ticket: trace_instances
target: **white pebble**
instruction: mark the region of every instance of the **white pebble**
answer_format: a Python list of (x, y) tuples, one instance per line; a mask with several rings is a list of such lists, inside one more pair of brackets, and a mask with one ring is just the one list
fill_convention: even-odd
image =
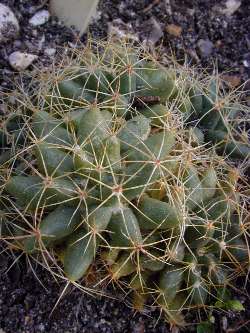
[(30, 18), (29, 23), (34, 26), (39, 26), (44, 24), (49, 20), (50, 16), (49, 12), (46, 10), (41, 10), (36, 13)]
[(238, 10), (241, 5), (241, 0), (227, 0), (225, 4), (226, 6), (226, 8), (224, 9), (222, 9), (222, 13), (230, 17), (232, 15)]
[(0, 42), (5, 41), (14, 37), (18, 34), (19, 30), (19, 24), (17, 19), (15, 15), (9, 7), (4, 5), (0, 3)]
[(12, 53), (11, 53), (9, 57), (9, 62), (12, 68), (19, 71), (25, 70), (27, 67), (31, 65), (33, 61), (37, 59), (39, 57), (36, 55), (30, 54), (17, 51)]
[(243, 64), (245, 68), (246, 67), (249, 68), (250, 66), (250, 62), (246, 61), (248, 60), (243, 60)]
[(44, 53), (48, 56), (54, 56), (56, 52), (56, 49), (54, 48), (46, 48), (44, 51)]

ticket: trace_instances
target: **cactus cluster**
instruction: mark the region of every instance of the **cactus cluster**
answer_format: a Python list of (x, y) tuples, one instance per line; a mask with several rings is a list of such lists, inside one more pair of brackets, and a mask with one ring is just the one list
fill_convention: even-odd
[[(17, 148), (8, 150), (10, 156), (3, 159), (1, 166), (1, 237), (9, 248), (19, 250), (33, 258), (74, 284), (87, 283), (87, 276), (94, 272), (96, 285), (101, 288), (111, 281), (126, 292), (130, 291), (135, 309), (142, 309), (144, 304), (150, 302), (163, 310), (169, 323), (183, 325), (182, 311), (194, 307), (206, 307), (212, 300), (216, 302), (217, 288), (230, 286), (236, 277), (247, 273), (249, 266), (249, 248), (248, 244), (249, 214), (247, 210), (247, 197), (243, 177), (234, 166), (227, 164), (206, 141), (210, 135), (217, 143), (216, 148), (218, 152), (246, 159), (249, 149), (246, 141), (235, 142), (231, 123), (240, 107), (225, 100), (222, 109), (218, 107), (219, 92), (210, 84), (207, 90), (197, 86), (187, 73), (175, 68), (166, 68), (140, 49), (127, 44), (123, 46), (104, 43), (93, 51), (89, 47), (73, 56), (68, 63), (64, 63), (50, 74), (40, 73), (38, 82), (39, 87), (26, 103), (22, 103), (21, 112), (6, 121), (6, 128), (11, 119), (19, 120), (16, 131), (10, 135)], [(224, 141), (223, 132), (233, 141)]]

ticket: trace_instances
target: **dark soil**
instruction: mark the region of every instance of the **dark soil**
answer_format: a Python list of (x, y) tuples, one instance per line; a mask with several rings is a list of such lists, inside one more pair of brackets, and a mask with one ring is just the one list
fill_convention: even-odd
[[(19, 260), (17, 265), (12, 265), (13, 259), (1, 253), (0, 261), (0, 333), (114, 333), (169, 333), (169, 328), (159, 316), (158, 310), (153, 311), (145, 310), (143, 314), (134, 311), (124, 303), (122, 295), (118, 299), (95, 297), (84, 294), (80, 291), (72, 288), (68, 290), (54, 310), (54, 307), (66, 284), (56, 282), (47, 271), (37, 266), (37, 268), (33, 262), (32, 269), (26, 264), (24, 257)], [(240, 293), (235, 293), (235, 297), (242, 302), (247, 311), (238, 314), (231, 312), (226, 314), (214, 312), (215, 320), (215, 327), (218, 332), (231, 333), (235, 332), (242, 333), (250, 332), (249, 328), (250, 308), (249, 299), (244, 295)], [(190, 313), (187, 317), (189, 325), (184, 332), (196, 332), (196, 325), (192, 324), (197, 320), (195, 313)], [(170, 332), (179, 333), (177, 329)], [(119, 289), (115, 295), (119, 297)], [(238, 285), (243, 285), (243, 279)], [(36, 276), (32, 272), (35, 268)], [(113, 290), (110, 296), (114, 295)]]
[[(120, 0), (101, 0), (99, 6), (99, 15), (90, 27), (90, 33), (96, 38), (103, 38), (107, 36), (108, 31), (113, 31), (131, 34), (134, 38), (143, 43), (150, 43), (155, 47), (161, 45), (166, 52), (173, 52), (180, 61), (186, 60), (190, 64), (213, 71), (213, 64), (217, 65), (219, 71), (231, 71), (231, 75), (228, 79), (235, 87), (250, 79), (250, 0), (241, 0), (241, 6), (230, 17), (222, 14), (221, 9), (225, 7), (226, 0)], [(35, 332), (60, 333), (93, 333), (98, 332), (127, 333), (165, 333), (169, 330), (161, 319), (158, 323), (158, 312), (143, 314), (137, 314), (122, 302), (106, 299), (95, 299), (76, 290), (70, 292), (63, 298), (54, 312), (50, 315), (55, 303), (63, 289), (63, 285), (58, 285), (47, 272), (38, 267), (36, 271), (38, 279), (24, 263), (11, 269), (7, 274), (3, 274), (12, 261), (4, 256), (0, 256), (0, 333), (31, 333)], [(19, 36), (15, 39), (0, 45), (0, 92), (12, 87), (15, 74), (9, 64), (8, 58), (11, 53), (18, 50), (38, 55), (38, 59), (33, 66), (46, 66), (53, 62), (55, 57), (61, 54), (63, 46), (72, 47), (78, 38), (77, 32), (72, 29), (65, 28), (57, 19), (52, 17), (47, 23), (36, 28), (30, 26), (28, 20), (36, 11), (42, 8), (47, 8), (46, 1), (38, 0), (0, 0), (15, 12), (21, 28)], [(240, 314), (217, 315), (216, 320), (217, 332), (250, 332), (250, 308), (249, 299), (241, 294), (235, 294), (244, 304), (246, 311)], [(56, 48), (56, 54), (50, 57), (46, 54), (46, 48)], [(197, 329), (193, 326), (185, 330), (191, 332)], [(39, 282), (38, 278), (46, 286), (45, 290)], [(239, 286), (243, 285), (243, 281), (239, 281)], [(173, 30), (169, 33), (170, 24)], [(81, 38), (85, 41), (86, 35)]]
[[(178, 59), (183, 59), (187, 57), (188, 61), (193, 63), (200, 64), (204, 67), (208, 67), (212, 68), (212, 63), (217, 63), (219, 71), (226, 70), (231, 70), (244, 76), (244, 78), (248, 78), (250, 74), (250, 67), (246, 67), (250, 56), (250, 4), (249, 0), (242, 0), (239, 8), (233, 15), (229, 16), (222, 14), (226, 1), (218, 0), (184, 0), (154, 1), (128, 0), (126, 1), (101, 1), (100, 8), (102, 12), (101, 21), (99, 25), (104, 24), (104, 28), (113, 23), (118, 19), (124, 22), (131, 33), (138, 34), (140, 41), (153, 39), (153, 42), (162, 43), (168, 50), (171, 49)], [(167, 32), (167, 28), (171, 23), (182, 29), (177, 37)], [(199, 46), (201, 40), (208, 41), (211, 45), (211, 50), (202, 51)], [(95, 24), (92, 29), (96, 31)]]
[[(36, 268), (37, 279), (34, 275), (31, 269), (27, 270), (27, 266), (20, 260), (19, 265), (14, 266), (7, 274), (1, 274), (0, 281), (0, 332), (11, 333), (90, 333), (142, 333), (146, 332), (155, 333), (167, 333), (168, 331), (162, 320), (157, 324), (159, 314), (154, 312), (143, 315), (137, 314), (121, 301), (105, 298), (94, 298), (83, 293), (78, 290), (73, 290), (66, 295), (52, 313), (51, 312), (63, 289), (63, 284), (59, 285), (52, 279), (50, 274), (40, 268)], [(0, 258), (0, 268), (3, 270), (13, 261), (2, 255)]]
[[(185, 59), (188, 63), (206, 68), (211, 72), (215, 64), (219, 71), (230, 71), (234, 79), (229, 79), (234, 86), (249, 80), (250, 74), (250, 0), (242, 0), (239, 8), (230, 17), (224, 14), (226, 0), (117, 0), (100, 0), (98, 15), (88, 30), (94, 38), (105, 38), (110, 31), (117, 31), (131, 34), (142, 43), (151, 42), (154, 46), (162, 45), (166, 52), (175, 54), (180, 61)], [(48, 47), (57, 49), (56, 55), (62, 53), (62, 46), (71, 47), (78, 38), (77, 32), (72, 29), (65, 28), (54, 16), (46, 24), (33, 28), (28, 22), (29, 18), (37, 11), (42, 8), (47, 8), (48, 1), (38, 0), (1, 0), (1, 2), (9, 6), (17, 16), (21, 28), (19, 37), (0, 46), (0, 83), (3, 87), (9, 85), (10, 75), (12, 71), (8, 61), (8, 57), (12, 51), (23, 51), (40, 56), (35, 65), (45, 66), (54, 60), (54, 56), (48, 56), (45, 51)], [(168, 27), (173, 24), (179, 31), (178, 36), (168, 32)], [(87, 38), (83, 35), (82, 41)]]

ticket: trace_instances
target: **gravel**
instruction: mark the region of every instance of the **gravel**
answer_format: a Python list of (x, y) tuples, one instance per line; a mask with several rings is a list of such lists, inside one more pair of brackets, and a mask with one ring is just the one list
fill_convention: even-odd
[[(244, 0), (240, 1), (232, 0), (227, 1), (223, 0), (176, 0), (154, 1), (129, 0), (123, 1), (111, 1), (105, 0), (100, 3), (100, 11), (101, 13), (98, 28), (95, 23), (91, 27), (91, 31), (97, 35), (102, 32), (104, 37), (107, 29), (117, 18), (127, 27), (129, 33), (138, 37), (141, 42), (146, 41), (153, 28), (152, 21), (152, 17), (157, 22), (164, 34), (165, 35), (157, 43), (168, 52), (173, 52), (180, 61), (184, 59), (192, 65), (201, 66), (206, 68), (211, 72), (215, 63), (218, 67), (218, 71), (231, 71), (233, 75), (237, 75), (241, 78), (241, 82), (248, 80), (250, 76), (250, 69), (244, 66), (243, 62), (250, 50), (250, 34), (249, 30), (250, 22), (250, 4), (249, 0)], [(208, 41), (209, 45), (209, 51), (205, 54), (200, 54), (199, 45), (200, 40)], [(173, 24), (176, 26), (175, 31), (181, 30), (181, 34), (171, 35), (167, 32), (168, 27)]]
[[(94, 298), (85, 294), (78, 290), (71, 290), (63, 298), (53, 312), (52, 311), (63, 289), (64, 285), (59, 285), (51, 278), (50, 274), (39, 268), (36, 268), (37, 279), (29, 268), (28, 271), (25, 264), (21, 259), (18, 266), (14, 266), (8, 273), (0, 275), (0, 333), (40, 333), (44, 332), (55, 333), (147, 333), (167, 333), (169, 332), (165, 324), (161, 319), (158, 323), (159, 313), (153, 312), (147, 315), (137, 314), (122, 302), (108, 298)], [(2, 255), (0, 258), (0, 268), (4, 269), (12, 262)]]
[[(250, 34), (249, 30), (250, 22), (250, 0), (184, 0), (157, 0), (153, 1), (147, 0), (100, 0), (97, 16), (88, 29), (94, 38), (105, 38), (108, 32), (114, 32), (120, 36), (126, 34), (143, 43), (149, 42), (155, 46), (160, 45), (167, 52), (174, 53), (181, 63), (185, 58), (188, 63), (207, 69), (211, 73), (213, 69), (213, 64), (217, 65), (219, 71), (230, 71), (232, 76), (237, 76), (239, 84), (246, 82), (250, 76)], [(66, 27), (48, 12), (48, 1), (40, 0), (1, 0), (1, 4), (9, 6), (16, 17), (21, 28), (19, 34), (15, 34), (5, 43), (0, 44), (0, 87), (11, 86), (11, 76), (13, 69), (9, 62), (9, 55), (16, 51), (34, 54), (38, 56), (35, 66), (47, 66), (63, 51), (63, 47), (68, 47), (75, 44), (79, 37), (76, 31)], [(49, 54), (46, 49), (56, 49), (56, 53)], [(81, 39), (86, 41), (86, 34)], [(30, 23), (35, 20), (35, 25)]]
[[(55, 308), (55, 304), (64, 290), (65, 284), (56, 282), (47, 271), (32, 263), (32, 270), (23, 257), (17, 261), (18, 265), (13, 265), (13, 258), (9, 258), (6, 254), (3, 254), (0, 248), (0, 333), (40, 333), (44, 332), (49, 333), (170, 333), (169, 329), (159, 314), (157, 310), (152, 311), (146, 310), (142, 313), (137, 313), (124, 303), (124, 297), (120, 295), (119, 290), (115, 290), (115, 296), (119, 299), (95, 297), (84, 294), (80, 290), (69, 288)], [(217, 332), (232, 333), (232, 332), (243, 333), (249, 332), (250, 305), (250, 301), (246, 294), (235, 292), (235, 298), (242, 303), (247, 311), (239, 313), (231, 312), (226, 314), (213, 312), (215, 319), (215, 328)], [(187, 315), (188, 323), (190, 323), (184, 332), (196, 332), (196, 325), (192, 324), (196, 322), (196, 317), (195, 313)], [(244, 279), (238, 281), (239, 286), (244, 285)], [(113, 289), (110, 289), (110, 297), (114, 296)], [(179, 333), (178, 329), (175, 328), (171, 333)], [(227, 331), (222, 329), (227, 324)]]
[(19, 31), (19, 24), (17, 19), (15, 15), (11, 9), (7, 6), (4, 5), (0, 3), (0, 42), (9, 41), (7, 40), (12, 39), (16, 37)]

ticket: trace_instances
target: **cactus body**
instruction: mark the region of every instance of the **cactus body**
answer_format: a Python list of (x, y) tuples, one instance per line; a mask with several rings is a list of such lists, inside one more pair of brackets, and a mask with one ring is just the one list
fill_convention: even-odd
[(130, 247), (142, 243), (142, 239), (140, 230), (139, 225), (137, 219), (132, 210), (128, 208), (124, 208), (117, 213), (113, 215), (109, 225), (109, 228), (112, 233), (111, 238), (112, 236), (112, 245), (122, 247)]
[(78, 280), (84, 276), (94, 259), (95, 254), (96, 250), (96, 246), (95, 241), (91, 234), (87, 234), (84, 230), (80, 230), (75, 232), (69, 240), (68, 239), (66, 250), (65, 250), (63, 262), (64, 266), (64, 270), (67, 277), (72, 281)]
[[(46, 216), (41, 222), (39, 228), (39, 234), (43, 243), (46, 247), (51, 245), (54, 242), (60, 240), (69, 235), (73, 232), (75, 228), (79, 225), (81, 220), (79, 212), (74, 209), (75, 208), (65, 207), (63, 208), (59, 206), (53, 211)], [(35, 242), (35, 235), (33, 238), (29, 237), (24, 240), (24, 248), (26, 252), (33, 252), (36, 246), (38, 246)]]
[[(88, 278), (94, 271), (96, 284), (104, 288), (103, 282), (116, 284), (128, 294), (131, 288), (133, 306), (141, 310), (145, 302), (160, 306), (170, 324), (184, 325), (183, 309), (209, 307), (217, 302), (217, 288), (232, 286), (235, 276), (247, 274), (249, 264), (248, 181), (244, 179), (244, 168), (236, 166), (240, 158), (245, 163), (249, 154), (249, 146), (244, 123), (236, 118), (247, 109), (224, 92), (218, 79), (202, 83), (190, 72), (174, 63), (166, 69), (143, 50), (126, 43), (117, 45), (108, 41), (82, 51), (76, 50), (70, 61), (64, 66), (40, 77), (42, 83), (38, 96), (29, 99), (26, 93), (18, 111), (4, 117), (0, 132), (0, 234), (7, 247), (21, 251), (48, 267), (53, 260), (53, 271), (75, 284), (88, 283)], [(227, 162), (231, 157), (235, 159), (234, 164)]]
[(169, 304), (173, 301), (178, 291), (180, 290), (181, 284), (183, 280), (183, 272), (181, 268), (180, 270), (180, 267), (171, 268), (171, 266), (170, 266), (163, 271), (160, 276), (159, 284), (159, 288), (162, 290), (163, 294), (164, 300)]
[(39, 170), (40, 171), (44, 174), (51, 175), (58, 175), (58, 176), (66, 174), (72, 172), (74, 169), (73, 159), (66, 153), (58, 149), (47, 144), (42, 143), (37, 146), (35, 154), (36, 154), (37, 161)]
[(51, 116), (51, 115), (44, 111), (39, 111), (34, 115), (33, 120), (33, 130), (35, 135), (37, 139), (40, 139), (48, 143), (58, 145), (60, 146), (71, 145), (73, 144), (73, 138), (69, 132), (64, 128), (61, 126), (62, 122)]
[(144, 197), (141, 201), (139, 207), (141, 213), (139, 217), (139, 221), (140, 225), (143, 230), (153, 230), (157, 228), (165, 230), (175, 228), (182, 224), (182, 219), (181, 214), (182, 213), (178, 212), (178, 208), (172, 207), (167, 203), (156, 199), (152, 199), (148, 197)]
[(173, 74), (170, 70), (169, 72), (163, 68), (157, 68), (153, 63), (149, 62), (143, 67), (144, 68), (140, 71), (137, 84), (139, 89), (138, 95), (143, 96), (159, 96), (162, 102), (166, 101), (169, 97), (174, 95), (176, 92), (175, 82), (174, 81)]
[(120, 138), (121, 144), (121, 152), (125, 152), (130, 149), (138, 145), (147, 138), (150, 132), (150, 121), (143, 116), (139, 115), (130, 120), (126, 122), (125, 126), (121, 129), (118, 135), (119, 140)]

